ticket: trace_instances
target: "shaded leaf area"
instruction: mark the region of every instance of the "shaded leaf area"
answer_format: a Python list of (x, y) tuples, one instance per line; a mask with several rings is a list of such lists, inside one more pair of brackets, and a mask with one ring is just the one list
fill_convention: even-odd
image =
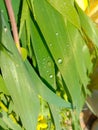
[[(3, 77), (5, 84), (5, 86), (9, 93), (14, 103), (14, 107), (17, 108), (15, 111), (20, 117), (23, 124), (23, 127), (27, 130), (33, 129), (35, 130), (36, 128), (38, 115), (39, 113), (40, 105), (38, 96), (42, 96), (46, 101), (55, 105), (58, 107), (64, 107), (71, 108), (71, 104), (69, 102), (65, 102), (64, 100), (59, 97), (49, 89), (47, 88), (45, 84), (43, 84), (39, 77), (37, 75), (32, 67), (28, 61), (26, 59), (25, 64), (23, 61), (20, 55), (17, 50), (10, 33), (3, 18), (2, 13), (0, 16), (0, 23), (2, 23), (0, 27), (2, 31), (2, 35), (1, 42), (9, 51), (6, 50), (6, 54), (5, 52), (1, 50), (0, 53), (0, 64)], [(4, 90), (2, 88), (2, 91), (6, 91)], [(5, 29), (6, 26), (6, 31)]]

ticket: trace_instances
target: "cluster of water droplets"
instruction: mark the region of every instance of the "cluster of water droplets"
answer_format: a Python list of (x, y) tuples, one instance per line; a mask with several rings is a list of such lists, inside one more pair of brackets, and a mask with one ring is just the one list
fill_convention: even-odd
[[(58, 58), (57, 62), (59, 63), (57, 64), (62, 64), (63, 62), (64, 61), (60, 58)], [(49, 76), (51, 80), (53, 77), (53, 75), (51, 74)]]
[[(47, 72), (49, 75), (49, 78), (52, 79), (53, 78), (53, 74), (49, 74), (50, 73), (48, 69)], [(51, 61), (48, 61), (47, 63), (48, 67), (51, 67), (52, 64)]]
[(54, 77), (52, 73), (50, 71), (49, 66), (51, 69), (52, 63), (49, 58), (48, 56), (47, 58), (43, 58), (43, 69), (45, 69), (47, 74), (51, 80), (53, 77)]
[[(46, 71), (49, 76), (50, 80), (51, 79), (54, 77), (53, 74), (50, 73), (49, 75), (49, 70), (48, 70)], [(59, 63), (57, 64), (62, 64), (63, 62), (62, 58), (58, 58), (57, 62)], [(48, 61), (47, 63), (48, 67), (51, 67), (51, 61)], [(59, 33), (57, 32), (54, 34), (57, 36), (59, 36)], [(51, 43), (48, 45), (51, 47), (54, 45)]]

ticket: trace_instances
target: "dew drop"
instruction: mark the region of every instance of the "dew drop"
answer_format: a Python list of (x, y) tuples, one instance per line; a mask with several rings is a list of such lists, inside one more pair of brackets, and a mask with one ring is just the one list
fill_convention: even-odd
[(67, 47), (69, 47), (69, 44), (67, 44)]
[(43, 68), (46, 69), (46, 66), (44, 64)]
[(43, 58), (43, 61), (47, 60), (45, 59), (47, 58)]
[(51, 48), (52, 46), (51, 42), (50, 44), (49, 44)]
[(66, 2), (64, 2), (64, 5), (66, 5)]
[(49, 67), (51, 66), (51, 62), (49, 60), (47, 63)]
[(87, 47), (88, 46), (84, 45), (82, 50), (85, 51), (86, 51)]
[(60, 64), (63, 62), (61, 58), (59, 58), (58, 61), (59, 65)]
[(51, 74), (48, 76), (51, 78), (53, 78), (53, 75)]
[(4, 27), (4, 31), (7, 32), (7, 29), (5, 25)]
[(2, 13), (5, 11), (1, 10)]
[(19, 67), (19, 64), (16, 64), (16, 67)]
[(49, 73), (48, 69), (46, 72)]
[(60, 33), (56, 32), (56, 36), (58, 36), (58, 34)]

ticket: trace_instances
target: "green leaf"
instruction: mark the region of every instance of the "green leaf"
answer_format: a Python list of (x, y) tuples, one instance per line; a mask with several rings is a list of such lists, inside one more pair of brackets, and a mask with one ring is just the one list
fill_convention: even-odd
[(55, 106), (53, 104), (51, 105), (50, 103), (49, 107), (50, 105), (50, 108), (52, 115), (54, 119), (55, 129), (57, 130), (61, 130), (62, 129), (60, 124), (60, 120), (59, 109)]
[(22, 121), (24, 127), (28, 130), (29, 130), (33, 128), (34, 130), (36, 129), (37, 119), (39, 111), (39, 100), (37, 96), (35, 94), (32, 88), (30, 87), (32, 83), (33, 82), (29, 81), (29, 76), (27, 71), (24, 67), (24, 65), (20, 55), (18, 52), (16, 47), (14, 43), (10, 33), (9, 30), (5, 31), (4, 28), (6, 25), (4, 20), (1, 14), (0, 19), (0, 23), (2, 23), (2, 28), (0, 25), (0, 27), (2, 31), (2, 38), (1, 40), (4, 45), (10, 50), (10, 48), (12, 53), (13, 51), (13, 56), (11, 53), (11, 58), (8, 56), (2, 51), (0, 53), (1, 65), (1, 69), (4, 80), (4, 81), (9, 92), (11, 96), (15, 106), (15, 110), (17, 110), (17, 113), (20, 117)]
[(3, 79), (1, 75), (0, 76), (0, 92), (4, 92), (2, 93), (9, 95), (9, 93), (6, 87)]
[(33, 57), (31, 45), (30, 41), (31, 39), (30, 40), (31, 36), (31, 32), (30, 19), (31, 19), (30, 15), (30, 11), (28, 7), (27, 1), (25, 0), (24, 0), (22, 4), (22, 9), (20, 22), (19, 35), (20, 38), (22, 42), (22, 46), (26, 48), (28, 51), (28, 55), (31, 56), (29, 57), (33, 59)]
[[(56, 95), (51, 90), (46, 87), (38, 77), (34, 70), (27, 60), (26, 59), (25, 65), (27, 66), (24, 66), (24, 63), (21, 58), (18, 52), (17, 53), (17, 49), (12, 40), (11, 37), (10, 33), (8, 32), (3, 31), (2, 34), (3, 38), (2, 40), (5, 45), (8, 49), (10, 48), (12, 52), (13, 50), (13, 56), (12, 54), (11, 58), (6, 56), (6, 58), (1, 58), (2, 60), (1, 64), (4, 64), (0, 66), (2, 67), (1, 68), (3, 72), (4, 76), (4, 78), (9, 78), (8, 79), (8, 83), (15, 84), (17, 89), (26, 89), (27, 87), (27, 91), (29, 86), (33, 87), (33, 88), (35, 91), (34, 93), (38, 95), (40, 95), (48, 101), (60, 107), (60, 106), (62, 107), (66, 106), (64, 107), (71, 107), (71, 104), (66, 102), (62, 99)], [(9, 47), (6, 41), (10, 41), (10, 45)], [(0, 52), (3, 53), (1, 57), (4, 57), (6, 53)], [(5, 75), (9, 75), (7, 74), (12, 75), (12, 77), (10, 76), (5, 76)], [(19, 85), (23, 87), (24, 88), (18, 87), (20, 88), (17, 88)], [(17, 81), (19, 80), (20, 84), (18, 83), (17, 85)], [(7, 65), (9, 69), (7, 69), (7, 71), (6, 70), (6, 69)], [(25, 83), (25, 85), (26, 86), (28, 86), (25, 88), (24, 85)], [(35, 86), (37, 87), (35, 89), (34, 85)], [(5, 80), (5, 82), (7, 82), (6, 79)], [(27, 85), (26, 84), (30, 84), (31, 85)], [(56, 103), (56, 99), (58, 99), (57, 101)], [(4, 20), (3, 23), (5, 23)], [(6, 37), (6, 38), (4, 37), (5, 35)], [(32, 92), (34, 90), (30, 91)], [(6, 61), (6, 65), (5, 63)], [(5, 74), (5, 70), (6, 72)], [(8, 74), (7, 72), (8, 71)], [(18, 91), (19, 93), (19, 90)], [(24, 91), (23, 92), (24, 94)], [(48, 94), (45, 94), (46, 93)]]
[(46, 0), (57, 10), (58, 10), (60, 14), (63, 14), (61, 15), (65, 18), (64, 19), (69, 21), (78, 28), (80, 29), (80, 23), (79, 18), (74, 6), (74, 2), (71, 0), (55, 0), (57, 1), (53, 0)]
[(42, 40), (40, 35), (39, 35), (37, 30), (33, 22), (31, 20), (31, 24), (32, 28), (31, 33), (32, 45), (34, 49), (34, 51), (36, 58), (38, 66), (39, 72), (41, 77), (46, 83), (47, 85), (47, 83), (52, 87), (55, 89), (56, 89), (56, 86), (55, 73), (54, 63), (52, 58), (49, 52), (50, 51), (46, 49), (48, 48), (46, 47), (44, 42), (46, 41)]
[(26, 60), (27, 56), (27, 50), (25, 48), (21, 47), (21, 51), (22, 59), (25, 60)]
[[(82, 84), (86, 86), (88, 84), (89, 80), (86, 73), (88, 68), (91, 70), (91, 66), (88, 66), (87, 65), (84, 57), (83, 56), (83, 50), (84, 44), (83, 40), (76, 27), (75, 27), (68, 21), (65, 26), (65, 22), (61, 15), (51, 6), (46, 2), (48, 1), (41, 0), (43, 1), (37, 0), (39, 1), (34, 0), (34, 3), (32, 3), (34, 7), (34, 15), (38, 25), (40, 25), (39, 26), (46, 41), (46, 43), (54, 59), (56, 64), (60, 71), (67, 86), (67, 88), (70, 94), (72, 99), (72, 102), (76, 107), (78, 111), (78, 105), (80, 101), (82, 100), (76, 97), (80, 97), (80, 95), (82, 92)], [(91, 65), (90, 56), (88, 49), (87, 51), (88, 55), (87, 59)], [(80, 57), (82, 58), (80, 61)], [(76, 95), (76, 91), (77, 89), (77, 93)], [(79, 44), (80, 42), (80, 46)]]
[(8, 18), (9, 20), (7, 13), (7, 12), (4, 1), (2, 0), (0, 0), (0, 11), (1, 11), (4, 13), (5, 19), (8, 23)]
[[(22, 128), (16, 123), (12, 121), (9, 117), (6, 112), (2, 111), (1, 115), (3, 116), (0, 118), (0, 122), (2, 123), (2, 127), (5, 128), (6, 128), (7, 125), (9, 129), (10, 128), (14, 130), (22, 130)], [(6, 126), (3, 124), (4, 122), (6, 125)]]
[[(11, 2), (14, 13), (14, 15), (17, 22), (18, 20), (18, 15), (19, 17), (18, 11), (19, 13), (19, 8), (21, 1), (19, 0), (17, 0), (17, 4), (16, 5), (16, 0), (12, 0)], [(8, 24), (9, 20), (8, 13), (6, 8), (5, 1), (1, 0), (0, 1), (0, 10), (2, 10), (2, 12), (3, 12), (8, 25), (8, 27), (10, 27), (9, 22)]]
[(4, 80), (4, 81), (9, 92), (14, 103), (16, 109), (15, 109), (17, 113), (20, 117), (24, 127), (28, 130), (32, 129), (34, 130), (36, 129), (38, 113), (39, 113), (39, 102), (38, 95), (42, 96), (46, 101), (60, 107), (67, 107), (71, 108), (71, 104), (69, 102), (65, 102), (64, 100), (59, 97), (43, 84), (41, 80), (38, 77), (34, 70), (31, 66), (27, 61), (24, 63), (14, 43), (10, 33), (9, 30), (5, 31), (4, 28), (6, 25), (2, 15), (1, 13), (0, 18), (0, 22), (2, 26), (0, 26), (0, 28), (2, 31), (2, 37), (1, 41), (8, 50), (11, 50), (12, 54), (10, 54), (10, 57), (6, 55), (2, 50), (0, 53), (1, 65), (1, 69)]
[[(68, 34), (69, 36), (70, 45), (73, 55), (72, 53), (75, 63), (75, 65), (77, 70), (76, 70), (78, 73), (78, 75), (80, 79), (81, 84), (83, 84), (84, 88), (85, 90), (86, 88), (86, 87), (89, 81), (89, 79), (87, 75), (87, 70), (89, 74), (91, 73), (92, 69), (92, 64), (90, 56), (89, 50), (85, 42), (82, 38), (82, 37), (79, 32), (73, 25), (68, 22), (67, 27)], [(74, 78), (74, 75), (73, 76)]]
[(12, 6), (14, 13), (15, 18), (18, 24), (18, 18), (20, 17), (20, 13), (21, 7), (20, 6), (22, 2), (20, 1), (22, 0), (17, 0), (17, 4), (16, 5), (16, 0), (12, 0), (12, 2), (11, 0)]
[[(48, 84), (54, 88), (56, 88), (55, 77), (55, 71), (54, 64), (50, 55), (47, 49), (44, 44), (45, 41), (43, 40), (42, 39), (32, 20), (30, 16), (30, 12), (28, 8), (27, 2), (24, 0), (23, 3), (23, 7), (21, 20), (20, 29), (20, 35), (22, 34), (23, 26), (25, 26), (25, 25), (22, 24), (26, 23), (26, 31), (27, 33), (29, 43), (30, 41), (30, 37), (32, 42), (31, 43), (33, 47), (35, 56), (37, 61), (39, 72), (41, 77), (46, 83), (47, 84)], [(26, 12), (23, 10), (27, 10), (27, 13), (23, 13)], [(29, 27), (33, 26), (32, 27), (32, 28)], [(27, 45), (28, 47), (28, 42)]]
[[(61, 108), (63, 107), (68, 108), (72, 108), (71, 104), (70, 103), (65, 101), (61, 98), (59, 97), (48, 88), (40, 79), (36, 74), (34, 70), (31, 65), (30, 65), (28, 61), (26, 61), (25, 64), (29, 73), (31, 79), (34, 84), (35, 87), (36, 85), (36, 90), (35, 91), (37, 94), (38, 95), (42, 97), (43, 98), (45, 98), (43, 99), (49, 103), (53, 104)], [(35, 80), (34, 78), (35, 76)]]
[[(0, 116), (0, 130), (5, 130), (9, 130), (7, 126), (3, 120), (2, 120)], [(3, 114), (1, 113), (0, 113), (1, 115)], [(2, 129), (1, 128), (2, 126)]]
[[(27, 22), (27, 23), (25, 24), (30, 25), (28, 24), (27, 24), (28, 22), (29, 24), (28, 20), (29, 22), (29, 14), (30, 16), (29, 12), (30, 14), (29, 10), (26, 0), (24, 0), (22, 4), (22, 9), (21, 16), (20, 23), (19, 36), (21, 36), (23, 27), (24, 27), (25, 22)], [(28, 25), (29, 28), (30, 31), (30, 29), (30, 27)], [(29, 30), (28, 33), (30, 33), (30, 32)], [(26, 11), (25, 12), (25, 10), (26, 10)], [(30, 37), (30, 34), (29, 35)]]
[(98, 29), (95, 23), (93, 23), (93, 21), (81, 10), (78, 6), (77, 4), (78, 13), (80, 18), (81, 26), (83, 30), (88, 37), (93, 43), (94, 44), (97, 46), (98, 46)]

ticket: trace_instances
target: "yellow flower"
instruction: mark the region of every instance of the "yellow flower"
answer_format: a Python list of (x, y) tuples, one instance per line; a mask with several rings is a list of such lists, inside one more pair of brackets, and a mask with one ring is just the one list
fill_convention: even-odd
[(46, 123), (38, 123), (37, 128), (37, 130), (43, 130), (41, 129), (45, 130), (48, 126)]
[(42, 115), (41, 114), (38, 118), (38, 121), (40, 121), (44, 120), (44, 116)]
[(38, 120), (37, 130), (45, 130), (48, 126), (46, 121), (43, 115), (39, 115)]
[(85, 11), (88, 6), (88, 0), (75, 0), (82, 10)]

